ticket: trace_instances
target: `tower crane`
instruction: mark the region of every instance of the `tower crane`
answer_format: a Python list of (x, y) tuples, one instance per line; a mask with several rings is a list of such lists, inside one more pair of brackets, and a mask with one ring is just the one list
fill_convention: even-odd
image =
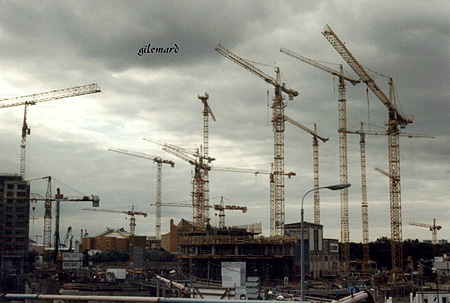
[[(366, 166), (365, 139), (366, 134), (369, 135), (388, 135), (388, 133), (386, 132), (364, 131), (364, 122), (361, 122), (360, 130), (355, 131), (351, 131), (347, 130), (346, 132), (350, 134), (360, 134), (360, 146), (361, 168), (362, 201), (362, 228), (363, 260), (364, 270), (367, 275), (369, 268), (369, 235), (368, 212), (367, 189)], [(398, 136), (408, 137), (410, 138), (415, 137), (434, 138), (433, 136), (422, 134), (417, 134), (400, 132)], [(389, 177), (390, 177), (390, 174), (378, 168), (374, 168), (379, 172)]]
[(20, 174), (24, 180), (25, 178), (25, 171), (26, 149), (26, 139), (27, 135), (30, 135), (30, 129), (27, 123), (27, 114), (28, 106), (41, 102), (49, 101), (66, 98), (101, 92), (101, 91), (98, 85), (96, 83), (82, 86), (76, 86), (71, 88), (55, 90), (47, 92), (23, 96), (16, 97), (12, 98), (0, 99), (0, 108), (10, 107), (24, 105), (24, 116), (22, 130), (21, 152), (20, 165)]
[[(44, 229), (44, 240), (43, 245), (46, 247), (51, 247), (51, 223), (52, 219), (51, 214), (51, 202), (56, 200), (55, 214), (56, 212), (55, 223), (54, 246), (53, 259), (56, 263), (60, 244), (60, 235), (59, 231), (60, 217), (60, 202), (92, 202), (92, 207), (98, 207), (99, 205), (100, 199), (98, 195), (85, 196), (65, 196), (60, 192), (60, 188), (57, 188), (57, 192), (53, 198), (51, 192), (51, 181), (52, 179), (49, 175), (48, 177), (38, 178), (41, 179), (47, 179), (48, 183), (46, 197), (44, 198), (37, 194), (33, 195), (32, 200), (36, 202), (39, 201), (45, 201)], [(32, 181), (37, 179), (33, 179)]]
[(285, 208), (284, 167), (284, 133), (285, 129), (284, 108), (286, 106), (283, 100), (282, 91), (289, 95), (289, 100), (293, 100), (293, 97), (298, 96), (298, 92), (288, 88), (281, 82), (280, 70), (277, 66), (276, 71), (276, 80), (247, 61), (228, 50), (220, 44), (214, 49), (220, 54), (249, 71), (275, 87), (275, 97), (272, 106), (273, 110), (272, 121), (274, 136), (274, 160), (273, 183), (273, 199), (271, 202), (271, 210), (270, 227), (270, 232), (271, 236), (284, 236)]
[[(247, 210), (247, 207), (243, 206), (231, 205), (224, 205), (224, 197), (221, 197), (221, 199), (220, 204), (215, 204), (212, 206), (208, 206), (208, 208), (215, 208), (213, 209), (219, 211), (219, 228), (224, 228), (225, 226), (225, 210), (239, 210), (246, 214)], [(177, 207), (192, 207), (192, 203), (186, 203), (180, 202), (182, 203), (172, 202), (173, 203), (167, 202), (169, 203), (162, 203), (162, 206)], [(150, 205), (154, 205), (156, 204), (152, 204)]]
[(323, 142), (328, 141), (328, 138), (322, 137), (317, 134), (317, 128), (315, 123), (314, 126), (314, 130), (312, 130), (298, 122), (292, 119), (285, 115), (285, 120), (307, 132), (313, 136), (313, 160), (314, 182), (314, 224), (320, 224), (320, 209), (319, 184), (319, 161), (318, 142), (318, 138)]
[(410, 225), (422, 227), (429, 228), (430, 231), (432, 231), (432, 243), (434, 246), (437, 245), (437, 231), (441, 229), (443, 227), (439, 225), (436, 225), (436, 221), (434, 217), (433, 219), (433, 223), (431, 224), (422, 223), (416, 222), (411, 222), (409, 223)]
[[(211, 158), (209, 158), (209, 117), (210, 115), (214, 122), (216, 119), (208, 103), (209, 96), (206, 91), (204, 96), (198, 95), (198, 99), (202, 100), (203, 106), (203, 155), (204, 159), (208, 159), (208, 162), (211, 163)], [(203, 170), (203, 174), (205, 198), (204, 205), (207, 206), (209, 205), (209, 174), (208, 170)], [(209, 217), (209, 207), (205, 207), (205, 212), (204, 217), (207, 218)]]
[(389, 97), (385, 94), (364, 68), (351, 53), (330, 27), (326, 24), (322, 34), (336, 50), (347, 63), (384, 105), (388, 109), (389, 119), (387, 123), (388, 127), (388, 139), (389, 173), (392, 177), (390, 179), (390, 209), (391, 231), (391, 256), (394, 281), (398, 272), (401, 275), (403, 271), (402, 260), (403, 251), (402, 246), (401, 203), (400, 168), (399, 128), (405, 128), (407, 124), (413, 122), (413, 117), (407, 117), (398, 110), (394, 96), (393, 85), (393, 81), (391, 77), (388, 81), (390, 86)]
[[(339, 85), (338, 89), (339, 93), (338, 105), (339, 119), (339, 127), (338, 131), (339, 135), (340, 183), (348, 183), (347, 148), (347, 137), (346, 132), (347, 124), (346, 113), (345, 80), (355, 85), (361, 81), (344, 75), (343, 67), (339, 64), (339, 71), (334, 70), (314, 60), (302, 56), (284, 48), (281, 48), (280, 51), (285, 54), (329, 73), (339, 78)], [(347, 188), (340, 191), (341, 211), (341, 227), (342, 257), (344, 272), (347, 273), (350, 259), (350, 245), (349, 222), (348, 199), (348, 190)]]
[(162, 164), (169, 164), (173, 168), (175, 164), (173, 161), (160, 159), (160, 157), (136, 151), (122, 149), (111, 147), (107, 150), (111, 151), (140, 158), (151, 160), (157, 164), (156, 187), (156, 206), (155, 221), (156, 227), (155, 229), (156, 239), (159, 240), (161, 239), (161, 212), (162, 190)]
[[(237, 172), (257, 174), (271, 174), (271, 172), (264, 170), (256, 170), (239, 168), (210, 166), (199, 151), (193, 152), (174, 146), (176, 145), (166, 144), (150, 138), (144, 138), (144, 140), (163, 146), (162, 150), (163, 150), (185, 161), (194, 166), (192, 201), (194, 224), (195, 228), (200, 230), (204, 229), (210, 218), (204, 216), (205, 212), (202, 210), (206, 207), (210, 207), (204, 205), (204, 182), (202, 174), (202, 170), (208, 170)], [(295, 175), (295, 173), (291, 172), (284, 174), (290, 177)]]
[(246, 214), (247, 210), (247, 207), (243, 206), (229, 205), (224, 205), (224, 198), (222, 195), (220, 202), (220, 204), (216, 204), (214, 205), (214, 209), (219, 211), (219, 227), (220, 229), (224, 229), (225, 227), (225, 210), (239, 210)]
[(109, 209), (101, 209), (85, 208), (82, 210), (91, 211), (109, 212), (112, 213), (121, 213), (130, 216), (130, 228), (131, 240), (129, 244), (130, 246), (130, 260), (132, 264), (134, 260), (134, 237), (135, 233), (136, 221), (135, 216), (137, 215), (141, 215), (145, 217), (147, 217), (148, 214), (145, 212), (135, 211), (134, 206), (135, 205), (132, 205), (131, 210), (125, 211)]

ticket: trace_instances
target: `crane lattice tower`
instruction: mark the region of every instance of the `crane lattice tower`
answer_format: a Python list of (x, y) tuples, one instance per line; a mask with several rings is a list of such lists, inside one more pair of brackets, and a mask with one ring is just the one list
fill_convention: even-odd
[(363, 127), (363, 123), (361, 123), (360, 140), (360, 146), (361, 168), (361, 182), (362, 200), (361, 204), (362, 216), (362, 233), (363, 255), (363, 268), (365, 273), (368, 274), (370, 268), (369, 265), (369, 233), (368, 212), (367, 189), (366, 167), (365, 136)]

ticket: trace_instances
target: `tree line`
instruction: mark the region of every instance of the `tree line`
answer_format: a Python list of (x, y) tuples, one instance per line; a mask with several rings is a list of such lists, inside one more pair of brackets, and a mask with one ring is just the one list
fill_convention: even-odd
[[(436, 256), (442, 256), (446, 253), (450, 253), (450, 243), (442, 244), (438, 244), (434, 246), (430, 243), (421, 242), (417, 239), (408, 239), (403, 241), (403, 256), (404, 264), (410, 263), (412, 261), (417, 270), (416, 264), (421, 260), (427, 261), (432, 259)], [(374, 241), (369, 243), (369, 254), (370, 260), (375, 261), (379, 269), (392, 269), (391, 258), (391, 239), (386, 237), (382, 237)], [(350, 256), (351, 260), (363, 260), (363, 247), (362, 243), (352, 243), (350, 245)]]

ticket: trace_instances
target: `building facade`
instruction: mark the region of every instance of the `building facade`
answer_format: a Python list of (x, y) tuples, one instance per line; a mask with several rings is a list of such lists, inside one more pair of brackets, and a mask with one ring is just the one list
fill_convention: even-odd
[(293, 268), (295, 257), (294, 247), (299, 243), (295, 237), (263, 237), (255, 226), (260, 224), (254, 224), (239, 227), (215, 228), (210, 227), (201, 232), (197, 231), (190, 233), (182, 231), (178, 240), (179, 259), (181, 263), (181, 269), (185, 275), (197, 279), (206, 280), (212, 282), (220, 282), (222, 278), (222, 270), (223, 262), (242, 262), (246, 264), (245, 269), (247, 277), (256, 277), (267, 285), (279, 285), (287, 280), (292, 281), (297, 274)]
[[(83, 238), (82, 247), (82, 251), (96, 250), (101, 252), (118, 251), (129, 251), (132, 238), (130, 233), (124, 230), (123, 228), (119, 229), (113, 229), (107, 228), (107, 230), (103, 232), (98, 235), (91, 237), (87, 237)], [(140, 247), (144, 249), (146, 245), (146, 236), (139, 236), (135, 235), (133, 241), (134, 239), (133, 247)]]
[[(323, 239), (323, 225), (306, 222), (304, 222), (304, 241), (305, 273), (312, 278), (323, 278), (337, 276), (339, 273), (340, 268), (339, 243), (337, 239)], [(301, 222), (285, 224), (285, 235), (297, 237), (296, 238), (301, 240)], [(300, 265), (301, 261), (300, 257), (301, 253), (301, 244), (299, 240), (299, 244), (295, 247), (296, 257), (295, 265), (296, 271), (300, 272)]]
[(1, 174), (0, 177), (0, 269), (3, 274), (12, 275), (23, 275), (26, 263), (26, 259), (29, 243), (29, 220), (30, 204), (29, 200), (30, 192), (30, 188), (28, 182), (23, 180), (21, 176), (16, 174)]
[(182, 235), (188, 233), (193, 232), (194, 228), (192, 223), (183, 219), (181, 219), (177, 226), (172, 219), (170, 221), (170, 228), (168, 233), (161, 235), (161, 248), (167, 251), (177, 253), (175, 252), (179, 252), (179, 243)]

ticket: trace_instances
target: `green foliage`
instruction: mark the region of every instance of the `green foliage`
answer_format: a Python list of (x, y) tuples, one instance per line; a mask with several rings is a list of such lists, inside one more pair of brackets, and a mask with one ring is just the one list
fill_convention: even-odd
[(176, 260), (175, 256), (171, 253), (167, 251), (163, 250), (150, 250), (145, 252), (144, 260), (148, 262), (171, 262)]
[[(450, 245), (448, 244), (436, 246), (435, 250), (433, 250), (432, 244), (420, 242), (418, 239), (412, 240), (412, 239), (403, 240), (403, 254), (404, 264), (406, 264), (408, 257), (411, 257), (415, 265), (420, 259), (429, 260), (435, 256), (442, 255), (444, 253), (450, 252)], [(386, 237), (382, 237), (373, 242), (369, 243), (369, 249), (370, 259), (376, 262), (379, 269), (391, 269), (391, 240)], [(351, 260), (362, 260), (363, 258), (362, 243), (350, 243)]]

